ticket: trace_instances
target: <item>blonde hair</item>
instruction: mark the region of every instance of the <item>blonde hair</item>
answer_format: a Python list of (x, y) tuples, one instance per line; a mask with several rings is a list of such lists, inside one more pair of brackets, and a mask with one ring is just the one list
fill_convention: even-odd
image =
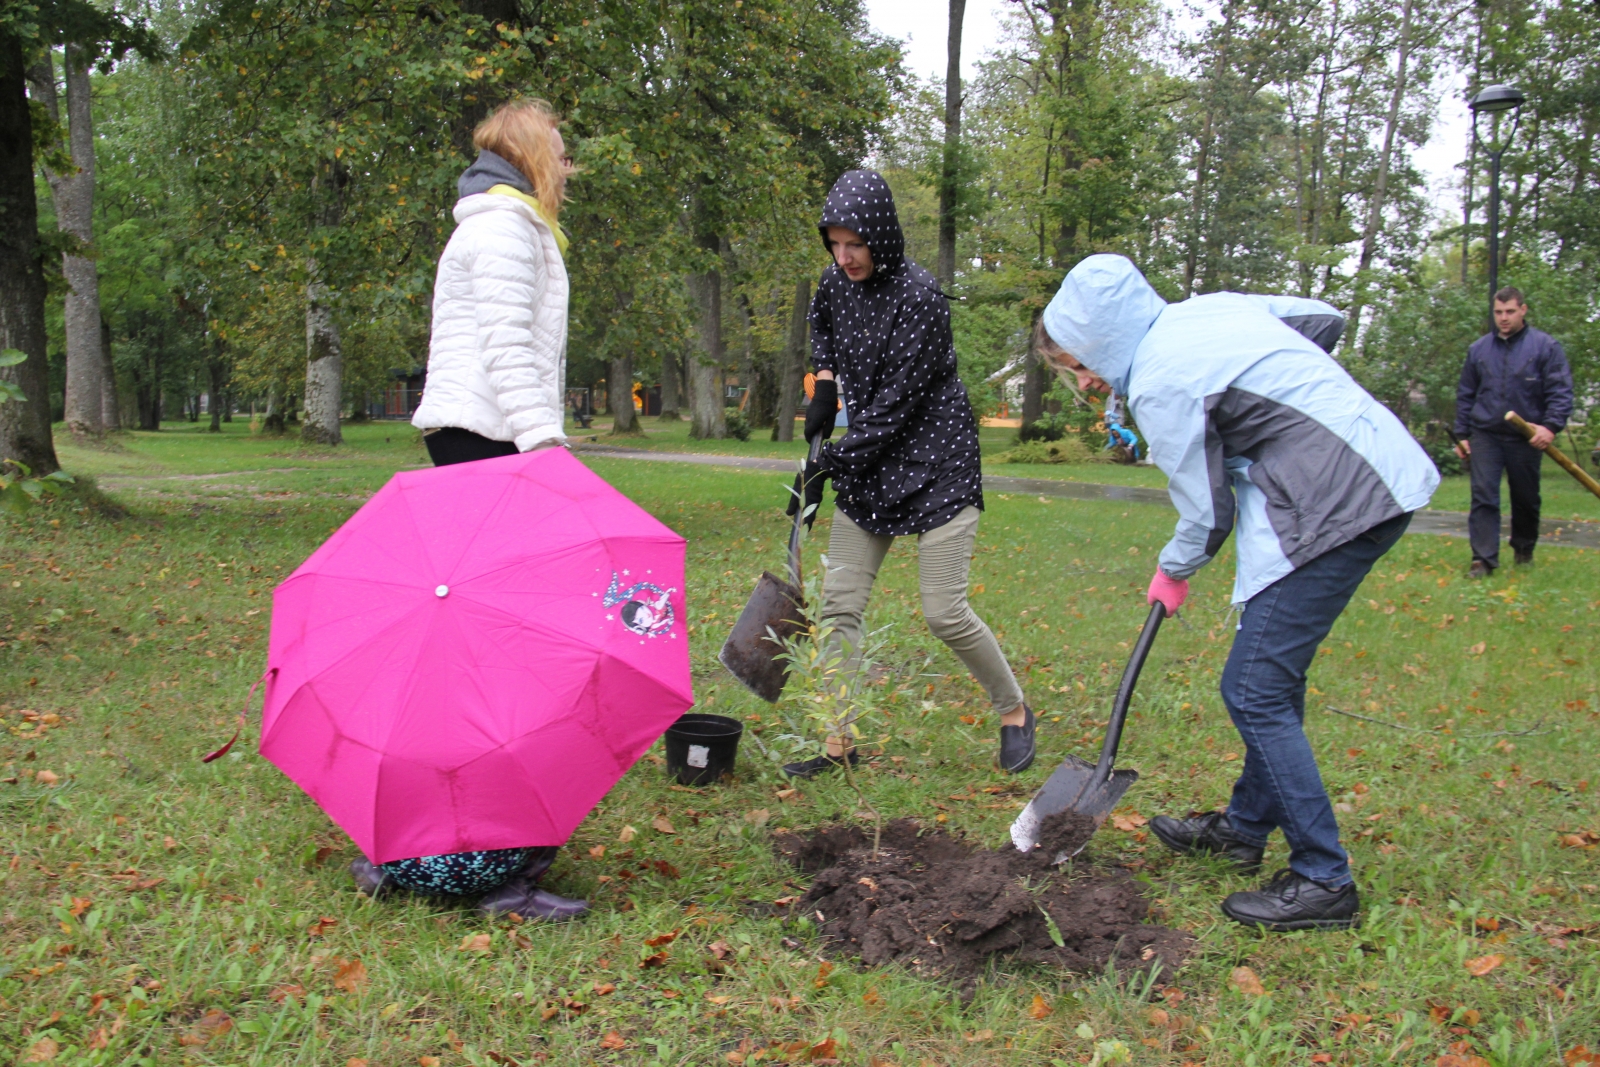
[(476, 148), (493, 152), (517, 167), (533, 186), (534, 196), (552, 217), (558, 216), (564, 197), (564, 180), (572, 168), (557, 154), (553, 135), (562, 121), (548, 103), (540, 99), (524, 98), (509, 102), (497, 109), (475, 128), (473, 143)]
[(1032, 341), (1034, 352), (1046, 366), (1058, 374), (1071, 373), (1072, 368), (1062, 361), (1062, 357), (1073, 358), (1059, 346), (1045, 328), (1042, 316), (1034, 322)]

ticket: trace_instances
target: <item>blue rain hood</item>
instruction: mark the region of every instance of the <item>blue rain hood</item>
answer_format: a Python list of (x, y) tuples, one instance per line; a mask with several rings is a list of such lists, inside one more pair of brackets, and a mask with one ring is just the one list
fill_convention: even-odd
[(1166, 304), (1130, 260), (1119, 255), (1097, 254), (1085, 258), (1070, 271), (1043, 314), (1044, 328), (1057, 345), (1107, 382), (1120, 395), (1126, 395), (1135, 352)]

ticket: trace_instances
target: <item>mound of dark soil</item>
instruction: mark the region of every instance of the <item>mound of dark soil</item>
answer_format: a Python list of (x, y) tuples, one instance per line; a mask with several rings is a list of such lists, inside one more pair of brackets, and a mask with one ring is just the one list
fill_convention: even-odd
[[(1046, 847), (1025, 855), (1012, 848), (985, 850), (940, 830), (925, 830), (909, 819), (886, 824), (879, 857), (871, 857), (871, 834), (855, 826), (831, 826), (807, 835), (784, 833), (773, 839), (780, 854), (815, 878), (795, 910), (816, 920), (836, 951), (858, 957), (869, 967), (897, 961), (922, 973), (961, 980), (978, 976), (992, 955), (1084, 973), (1103, 972), (1108, 964), (1146, 969), (1158, 963), (1170, 974), (1192, 949), (1191, 936), (1147, 921), (1149, 909), (1140, 884), (1125, 869), (1089, 866), (1082, 858), (1065, 870), (1054, 867)], [(1050, 826), (1051, 845), (1058, 849), (1076, 833), (1081, 845), (1085, 827)]]

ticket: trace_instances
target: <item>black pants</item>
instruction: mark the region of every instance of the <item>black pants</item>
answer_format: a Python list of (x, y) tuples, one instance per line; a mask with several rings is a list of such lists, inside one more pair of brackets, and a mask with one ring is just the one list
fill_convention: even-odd
[(1469, 522), (1469, 534), (1472, 556), (1492, 567), (1497, 567), (1501, 524), (1500, 487), (1502, 471), (1508, 484), (1512, 511), (1510, 543), (1514, 551), (1531, 551), (1538, 539), (1541, 503), (1540, 488), (1540, 470), (1543, 454), (1524, 439), (1475, 430), (1470, 439), (1471, 508)]
[(424, 442), (435, 466), (439, 466), (516, 455), (518, 450), (514, 443), (493, 440), (462, 428), (446, 427), (425, 435)]

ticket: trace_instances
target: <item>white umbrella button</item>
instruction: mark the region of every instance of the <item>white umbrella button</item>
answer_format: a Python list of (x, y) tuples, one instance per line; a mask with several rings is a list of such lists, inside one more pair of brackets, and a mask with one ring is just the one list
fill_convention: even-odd
[(446, 584), (441, 584), (436, 587), (435, 592), (436, 596), (442, 598), (446, 597), (449, 592), (449, 588)]

